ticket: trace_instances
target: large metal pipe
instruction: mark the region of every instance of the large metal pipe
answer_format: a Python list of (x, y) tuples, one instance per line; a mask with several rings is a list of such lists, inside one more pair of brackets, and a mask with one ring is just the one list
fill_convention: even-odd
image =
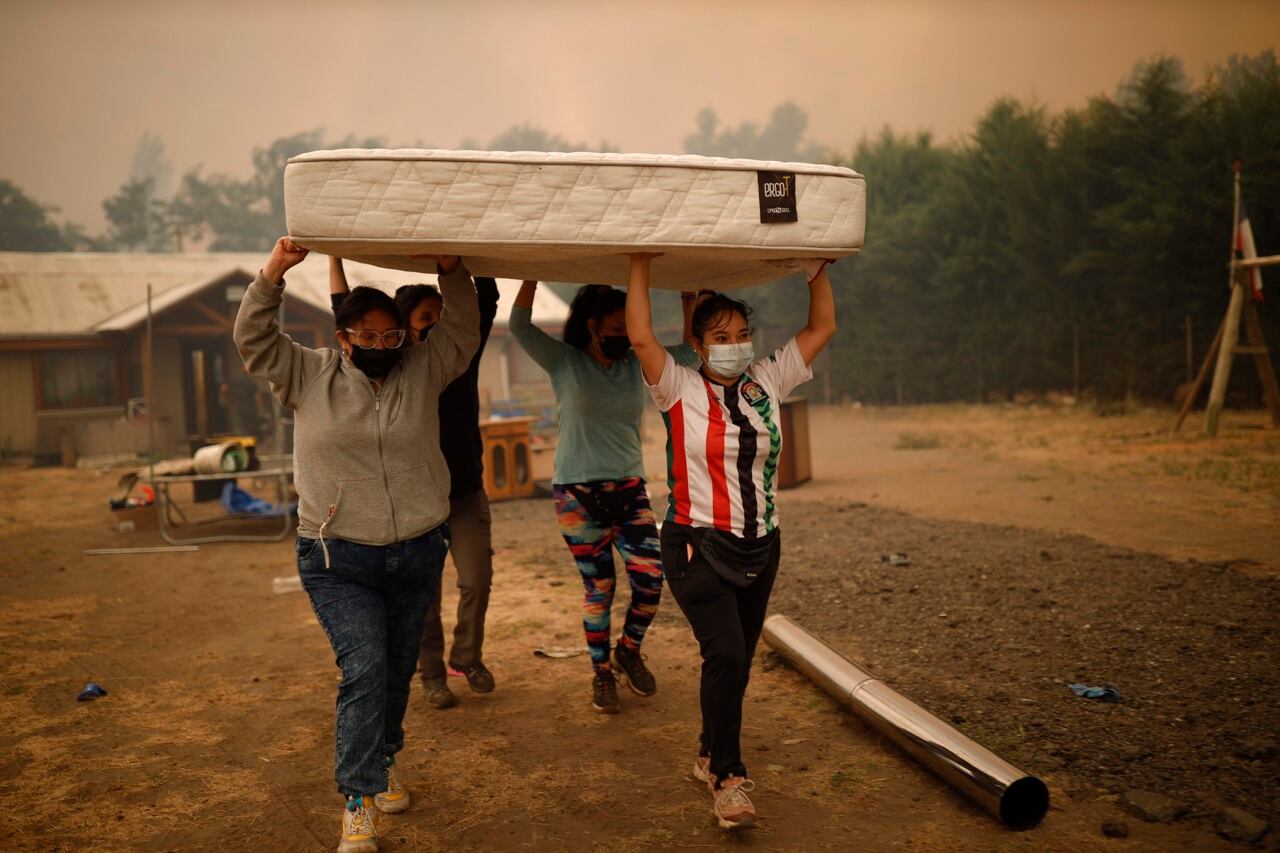
[(1049, 790), (1040, 779), (1026, 774), (893, 690), (785, 616), (773, 614), (765, 622), (763, 632), (765, 642), (826, 691), (899, 746), (1011, 828), (1028, 829), (1040, 823), (1049, 808)]

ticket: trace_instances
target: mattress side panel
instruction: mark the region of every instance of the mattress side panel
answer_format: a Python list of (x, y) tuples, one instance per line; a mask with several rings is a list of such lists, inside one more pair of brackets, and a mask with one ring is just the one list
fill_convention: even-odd
[(761, 224), (756, 172), (738, 169), (703, 169), (611, 162), (598, 164), (452, 160), (351, 158), (296, 160), (285, 169), (285, 200), (289, 229), (292, 236), (377, 242), (524, 243), (617, 246), (682, 245), (731, 248), (801, 247), (847, 254), (861, 246), (865, 228), (865, 183), (857, 174), (796, 175), (798, 222)]

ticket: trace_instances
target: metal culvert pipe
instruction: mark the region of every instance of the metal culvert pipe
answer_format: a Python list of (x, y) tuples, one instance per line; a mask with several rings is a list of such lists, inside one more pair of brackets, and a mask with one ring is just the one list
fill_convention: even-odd
[(766, 619), (763, 630), (765, 642), (837, 700), (851, 708), (860, 717), (954, 787), (964, 793), (1010, 828), (1026, 830), (1039, 824), (1049, 808), (1049, 790), (1042, 780), (1028, 775), (884, 684), (784, 615), (774, 615)]

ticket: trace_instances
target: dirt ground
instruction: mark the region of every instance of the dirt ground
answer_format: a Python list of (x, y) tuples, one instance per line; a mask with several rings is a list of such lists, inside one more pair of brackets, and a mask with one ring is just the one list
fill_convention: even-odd
[[(1044, 409), (943, 407), (905, 410), (813, 409), (814, 481), (780, 496), (785, 555), (772, 610), (792, 617), (955, 726), (1048, 783), (1054, 804), (1042, 825), (1027, 832), (1006, 831), (762, 648), (747, 701), (745, 750), (762, 824), (748, 838), (728, 838), (713, 827), (708, 797), (688, 773), (696, 731), (697, 655), (686, 621), (668, 597), (645, 646), (661, 691), (646, 701), (623, 694), (624, 712), (613, 719), (590, 713), (587, 659), (548, 660), (531, 655), (537, 645), (580, 645), (580, 586), (545, 499), (494, 505), (496, 573), (485, 656), (500, 685), (492, 696), (461, 693), (458, 708), (433, 712), (414, 688), (401, 767), (416, 803), (379, 823), (383, 850), (639, 850), (701, 848), (792, 850), (1241, 850), (1214, 832), (1221, 808), (1240, 807), (1273, 827), (1262, 844), (1274, 850), (1280, 821), (1280, 438), (1257, 415), (1230, 414), (1218, 441), (1169, 433), (1170, 412), (1140, 412), (1111, 417)], [(328, 850), (336, 844), (339, 801), (332, 782), (333, 702), (338, 678), (331, 653), (302, 593), (272, 594), (272, 578), (294, 574), (292, 543), (209, 545), (194, 553), (85, 557), (84, 548), (159, 544), (155, 533), (115, 534), (107, 529), (105, 505), (112, 478), (87, 471), (3, 469), (5, 507), (0, 512), (0, 720), (0, 793), (11, 817), (3, 847), (24, 850)], [(1174, 823), (1148, 823), (1126, 812), (1120, 799), (1132, 789), (1163, 794), (1188, 812)], [(1111, 705), (1075, 698), (1067, 684), (1114, 684), (1124, 701)], [(111, 695), (87, 704), (73, 699), (87, 680), (102, 682)], [(1128, 838), (1103, 837), (1103, 822), (1125, 822)], [(901, 552), (910, 563), (892, 566), (880, 557)], [(446, 613), (455, 601), (446, 569)]]

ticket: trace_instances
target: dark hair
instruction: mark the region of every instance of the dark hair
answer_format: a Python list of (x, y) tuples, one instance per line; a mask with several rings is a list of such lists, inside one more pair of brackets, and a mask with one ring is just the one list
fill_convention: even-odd
[(421, 302), (430, 297), (443, 303), (443, 296), (434, 284), (421, 284), (402, 285), (395, 291), (395, 302), (402, 316), (406, 322)]
[(571, 303), (569, 316), (564, 327), (563, 338), (565, 342), (581, 350), (585, 349), (591, 342), (591, 334), (587, 324), (589, 320), (599, 320), (621, 310), (625, 310), (626, 302), (626, 293), (610, 286), (593, 284), (581, 287)]
[(732, 298), (723, 293), (712, 292), (695, 309), (691, 323), (691, 330), (694, 338), (701, 341), (705, 333), (714, 328), (718, 328), (729, 320), (719, 320), (723, 315), (736, 313), (742, 316), (745, 321), (749, 322), (754, 310), (746, 302)]
[(383, 310), (392, 316), (398, 327), (404, 328), (404, 320), (395, 300), (384, 292), (376, 288), (368, 286), (359, 286), (352, 289), (335, 311), (335, 322), (338, 329), (351, 328), (371, 311)]

